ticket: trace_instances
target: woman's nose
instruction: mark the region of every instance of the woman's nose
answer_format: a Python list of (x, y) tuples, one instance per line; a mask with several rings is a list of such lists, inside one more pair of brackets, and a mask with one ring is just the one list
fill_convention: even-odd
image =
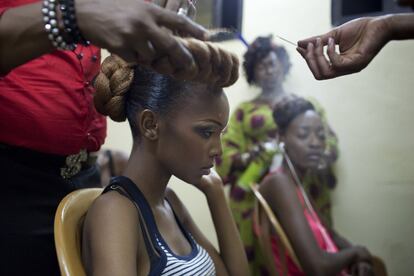
[(222, 146), (221, 141), (219, 138), (218, 141), (215, 141), (212, 146), (210, 152), (210, 156), (214, 158), (217, 157), (221, 156), (222, 154)]
[(310, 146), (317, 148), (321, 147), (322, 146), (322, 142), (320, 138), (315, 134), (312, 134), (310, 137)]

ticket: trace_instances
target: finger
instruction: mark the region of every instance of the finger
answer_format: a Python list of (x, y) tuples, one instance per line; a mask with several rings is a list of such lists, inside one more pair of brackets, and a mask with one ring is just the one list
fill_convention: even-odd
[(168, 56), (164, 56), (154, 61), (151, 65), (152, 69), (156, 71), (161, 74), (170, 75), (171, 75), (175, 72), (175, 68), (174, 67), (169, 60)]
[(178, 12), (179, 8), (185, 6), (187, 1), (185, 0), (168, 0), (166, 4), (165, 9), (175, 12), (175, 13)]
[(191, 68), (195, 66), (193, 58), (190, 52), (179, 42), (177, 38), (173, 36), (165, 30), (153, 26), (151, 31), (149, 32), (150, 40), (151, 41), (159, 56), (167, 55), (169, 57), (170, 61), (176, 69)]
[(339, 54), (335, 51), (335, 42), (334, 38), (330, 37), (328, 40), (328, 42), (327, 53), (332, 65), (334, 66), (334, 67), (339, 65), (341, 63), (341, 59)]
[(137, 54), (135, 52), (131, 51), (118, 51), (114, 50), (116, 51), (112, 51), (112, 53), (118, 56), (128, 63), (133, 63), (137, 61)]
[(331, 64), (332, 77), (334, 77), (345, 74), (346, 65), (344, 64), (344, 60), (342, 56), (338, 53), (335, 50), (335, 42), (334, 38), (329, 38), (328, 42), (327, 53), (330, 60)]
[(191, 54), (193, 58), (193, 65), (195, 66), (189, 67), (184, 67), (176, 69), (176, 70), (173, 74), (174, 77), (178, 79), (191, 80), (193, 80), (197, 79), (198, 81), (199, 74), (199, 70), (200, 70), (195, 57), (199, 55), (200, 49), (197, 49), (197, 45), (201, 44), (198, 40), (194, 39), (187, 39), (177, 38), (181, 45), (182, 44), (184, 48), (188, 50)]
[(320, 80), (321, 78), (321, 77), (317, 63), (315, 56), (315, 51), (313, 43), (309, 43), (307, 46), (306, 50), (305, 55), (304, 57), (311, 71), (315, 78), (315, 79)]
[(324, 54), (322, 42), (320, 38), (319, 37), (316, 41), (315, 54), (316, 64), (318, 67), (318, 69), (322, 78), (330, 78), (332, 74), (332, 68), (329, 61), (327, 59)]
[(151, 42), (144, 39), (145, 40), (137, 40), (134, 46), (135, 50), (137, 53), (136, 58), (138, 63), (143, 64), (148, 64), (152, 62), (156, 57), (156, 51), (153, 46)]
[(321, 35), (315, 36), (301, 40), (300, 39), (297, 43), (298, 46), (302, 48), (306, 48), (309, 43), (317, 44), (316, 43), (316, 41), (319, 37), (321, 40), (323, 45), (326, 45), (328, 42), (329, 37), (334, 37), (336, 40), (336, 31), (334, 30), (331, 31)]
[(191, 36), (201, 40), (206, 40), (208, 37), (208, 33), (206, 29), (200, 25), (194, 22), (190, 19), (184, 16), (178, 15), (174, 12), (163, 10), (159, 10), (156, 22), (160, 25), (164, 26), (174, 31), (187, 36)]

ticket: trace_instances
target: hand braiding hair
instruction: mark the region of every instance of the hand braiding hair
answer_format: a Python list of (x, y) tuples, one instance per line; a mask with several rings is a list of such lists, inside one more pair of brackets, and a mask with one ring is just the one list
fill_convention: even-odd
[[(119, 57), (115, 55), (111, 55), (103, 61), (100, 72), (95, 81), (96, 92), (94, 97), (94, 101), (97, 111), (104, 115), (110, 116), (112, 120), (120, 122), (126, 120), (125, 107), (125, 95), (129, 88), (134, 78), (134, 65), (129, 64)], [(235, 55), (225, 50), (221, 49), (213, 43), (209, 42), (204, 42), (190, 38), (179, 38), (192, 54), (196, 63), (198, 69), (195, 75), (185, 77), (186, 80), (195, 82), (212, 84), (218, 87), (226, 87), (231, 85), (238, 79), (239, 65), (239, 60)], [(184, 80), (181, 76), (174, 75), (175, 78)]]

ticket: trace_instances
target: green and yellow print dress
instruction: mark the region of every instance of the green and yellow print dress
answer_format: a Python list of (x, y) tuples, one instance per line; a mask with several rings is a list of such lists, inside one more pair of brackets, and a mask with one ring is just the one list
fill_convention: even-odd
[[(224, 183), (231, 185), (230, 194), (230, 206), (243, 242), (249, 262), (252, 275), (264, 275), (265, 273), (262, 268), (259, 246), (255, 240), (253, 230), (252, 217), (255, 199), (253, 194), (249, 189), (251, 183), (259, 183), (267, 173), (271, 164), (273, 157), (278, 152), (272, 151), (264, 151), (247, 165), (243, 170), (236, 170), (232, 167), (234, 158), (239, 158), (241, 154), (251, 151), (255, 147), (262, 143), (275, 138), (277, 130), (277, 127), (273, 119), (271, 106), (267, 104), (251, 102), (244, 102), (235, 110), (230, 119), (228, 126), (222, 138), (223, 153), (221, 157), (216, 160), (216, 170), (222, 178)], [(324, 176), (312, 175), (308, 175), (303, 180), (303, 184), (308, 193), (312, 196), (317, 207), (326, 221), (331, 222), (330, 201), (329, 187), (327, 183), (329, 179)], [(326, 123), (324, 111), (314, 100), (308, 99), (314, 104), (315, 108), (322, 118)], [(331, 147), (337, 147), (337, 137), (328, 137), (327, 144)]]

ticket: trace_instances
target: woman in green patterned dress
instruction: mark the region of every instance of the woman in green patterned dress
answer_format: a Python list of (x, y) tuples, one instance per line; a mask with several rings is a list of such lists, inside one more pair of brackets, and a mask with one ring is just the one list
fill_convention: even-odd
[[(217, 171), (223, 179), (223, 183), (231, 185), (230, 196), (230, 205), (241, 235), (250, 264), (253, 275), (260, 275), (260, 253), (255, 242), (252, 230), (252, 212), (255, 200), (249, 188), (251, 183), (259, 183), (268, 171), (272, 162), (278, 154), (277, 150), (271, 146), (275, 138), (277, 128), (272, 116), (272, 107), (283, 98), (292, 95), (284, 90), (283, 82), (290, 68), (290, 63), (287, 51), (283, 47), (273, 44), (271, 35), (267, 37), (259, 37), (248, 47), (248, 51), (245, 53), (243, 66), (249, 84), (261, 87), (261, 93), (251, 101), (240, 104), (234, 112), (229, 122), (228, 127), (222, 138), (223, 154), (221, 158), (217, 159), (216, 166)], [(327, 150), (326, 164), (322, 164), (326, 167), (319, 175), (307, 175), (305, 185), (326, 220), (330, 223), (330, 201), (328, 183), (333, 187), (335, 180), (329, 166), (337, 159), (336, 148), (337, 140), (335, 135), (326, 123), (328, 135), (328, 142), (330, 146)], [(325, 118), (324, 112), (318, 104), (313, 101), (322, 118)]]

